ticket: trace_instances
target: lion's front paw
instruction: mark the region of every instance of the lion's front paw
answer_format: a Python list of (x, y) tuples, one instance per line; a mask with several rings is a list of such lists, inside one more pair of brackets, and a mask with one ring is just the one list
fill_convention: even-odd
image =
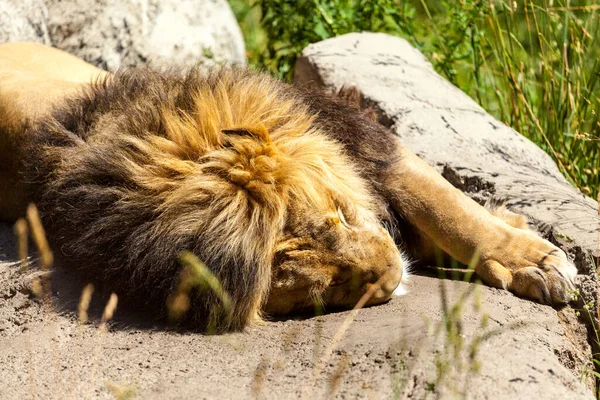
[(510, 290), (519, 296), (535, 300), (543, 304), (554, 305), (562, 305), (568, 303), (570, 297), (570, 293), (574, 288), (573, 280), (577, 273), (577, 269), (567, 258), (564, 252), (545, 240), (528, 232), (516, 232), (509, 243), (501, 249), (496, 249), (493, 256), (485, 259), (476, 267), (476, 271), (484, 281), (492, 286)]

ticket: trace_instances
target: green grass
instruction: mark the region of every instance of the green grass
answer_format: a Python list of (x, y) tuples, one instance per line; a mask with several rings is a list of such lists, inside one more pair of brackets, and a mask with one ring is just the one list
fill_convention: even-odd
[(291, 78), (296, 57), (307, 44), (346, 33), (358, 31), (378, 31), (405, 37), (428, 57), (437, 71), (468, 94), (493, 115), (535, 142), (553, 158), (566, 178), (584, 193), (596, 197), (600, 180), (600, 87), (598, 80), (600, 73), (600, 2), (596, 0), (565, 1), (547, 0), (536, 1), (440, 0), (311, 0), (230, 0), (245, 37), (250, 66), (266, 69), (285, 79)]

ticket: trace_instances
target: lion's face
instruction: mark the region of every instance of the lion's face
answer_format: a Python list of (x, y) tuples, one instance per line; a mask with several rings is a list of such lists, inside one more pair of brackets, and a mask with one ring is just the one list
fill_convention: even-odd
[(388, 232), (380, 223), (372, 211), (347, 201), (331, 198), (327, 205), (321, 209), (306, 209), (297, 202), (291, 201), (285, 229), (277, 244), (273, 265), (271, 289), (265, 308), (266, 312), (276, 314), (305, 310), (311, 310), (317, 305), (324, 305), (330, 307), (353, 307), (361, 297), (378, 281), (382, 288), (375, 290), (367, 304), (377, 304), (388, 300), (401, 282), (403, 266), (400, 253)]

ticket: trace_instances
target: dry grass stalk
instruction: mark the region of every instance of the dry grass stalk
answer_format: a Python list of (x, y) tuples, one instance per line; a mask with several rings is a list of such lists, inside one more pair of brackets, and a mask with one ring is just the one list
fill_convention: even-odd
[[(32, 203), (30, 203), (27, 208), (26, 214), (32, 238), (38, 249), (40, 256), (40, 261), (44, 270), (49, 271), (53, 264), (54, 259), (53, 254), (49, 246), (37, 207)], [(32, 291), (36, 297), (44, 299), (49, 312), (51, 305), (51, 292), (49, 275), (45, 274), (33, 280), (32, 285)]]
[(100, 328), (101, 331), (106, 332), (107, 330), (107, 322), (112, 319), (113, 315), (116, 310), (118, 302), (118, 297), (115, 293), (111, 293), (110, 297), (104, 309), (102, 316)]
[(348, 354), (344, 353), (334, 372), (332, 374), (329, 380), (328, 385), (328, 392), (327, 394), (328, 398), (334, 398), (336, 393), (341, 385), (342, 379), (348, 368), (350, 364), (350, 358)]
[(32, 279), (31, 288), (31, 292), (36, 298), (40, 299), (44, 296), (44, 292), (43, 285), (41, 281), (38, 277)]
[(193, 275), (191, 267), (185, 267), (181, 273), (178, 285), (174, 293), (170, 295), (167, 301), (168, 316), (171, 321), (178, 321), (189, 309), (191, 304), (189, 296), (191, 290), (193, 286)]
[(259, 398), (263, 391), (265, 379), (269, 365), (269, 360), (263, 359), (258, 365), (255, 370), (251, 386), (252, 395), (256, 398)]
[(90, 283), (83, 288), (78, 306), (78, 313), (79, 323), (83, 325), (88, 322), (88, 311), (92, 295), (94, 291), (94, 285)]
[(54, 260), (52, 251), (50, 249), (40, 217), (37, 208), (32, 202), (27, 208), (27, 219), (29, 223), (33, 239), (40, 253), (40, 258), (42, 265), (45, 269), (51, 269)]
[(385, 273), (376, 283), (371, 286), (368, 290), (359, 300), (343, 321), (330, 343), (323, 353), (321, 358), (316, 364), (313, 370), (313, 375), (308, 385), (304, 387), (301, 398), (307, 398), (307, 388), (315, 388), (318, 378), (327, 362), (329, 361), (333, 352), (355, 319), (358, 313), (375, 293), (380, 290), (383, 282), (387, 279), (387, 275)]
[(22, 271), (28, 267), (28, 229), (26, 219), (21, 218), (14, 224), (14, 232), (16, 236), (17, 240), (17, 248), (21, 267)]
[(105, 381), (105, 385), (111, 392), (116, 400), (127, 400), (135, 398), (137, 390), (135, 386), (127, 384), (121, 384), (119, 385), (111, 381)]

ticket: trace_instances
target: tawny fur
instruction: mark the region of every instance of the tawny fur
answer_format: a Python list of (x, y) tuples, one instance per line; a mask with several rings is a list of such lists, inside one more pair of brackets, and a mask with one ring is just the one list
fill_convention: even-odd
[(491, 214), (501, 219), (511, 226), (523, 230), (531, 230), (529, 226), (528, 221), (526, 217), (522, 215), (514, 213), (507, 209), (506, 205), (502, 202), (498, 203), (499, 202), (488, 201), (484, 206), (489, 210)]

